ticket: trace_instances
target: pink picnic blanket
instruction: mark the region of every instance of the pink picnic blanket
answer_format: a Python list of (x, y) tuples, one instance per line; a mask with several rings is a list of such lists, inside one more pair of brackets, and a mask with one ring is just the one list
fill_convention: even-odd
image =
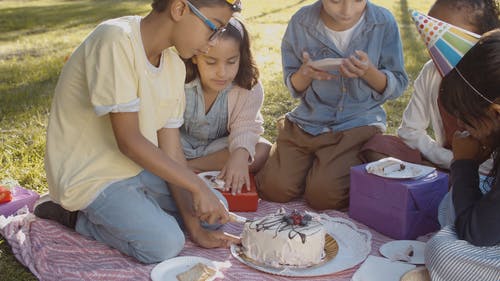
[[(34, 275), (41, 280), (149, 280), (151, 270), (156, 265), (145, 265), (99, 242), (85, 238), (74, 231), (55, 222), (37, 218), (31, 213), (3, 219), (0, 216), (0, 232), (10, 244), (13, 252), (19, 261), (29, 268)], [(360, 265), (355, 267), (332, 275), (313, 278), (294, 278), (270, 275), (251, 268), (241, 263), (233, 257), (228, 249), (204, 249), (197, 246), (187, 239), (184, 249), (179, 255), (184, 256), (198, 256), (221, 262), (229, 262), (232, 266), (222, 270), (225, 280), (243, 280), (247, 281), (260, 280), (314, 280), (348, 281)], [(275, 212), (279, 207), (284, 207), (289, 210), (312, 211), (302, 200), (290, 202), (285, 204), (273, 203), (261, 200), (257, 212), (237, 213), (248, 218), (260, 217)], [(372, 236), (372, 244), (371, 255), (380, 256), (378, 250), (381, 245), (391, 239), (361, 224), (355, 223), (359, 228), (371, 230)], [(239, 234), (242, 230), (242, 225), (232, 223), (224, 226), (223, 230), (233, 234)], [(330, 216), (348, 218), (347, 214), (331, 210), (323, 212)]]

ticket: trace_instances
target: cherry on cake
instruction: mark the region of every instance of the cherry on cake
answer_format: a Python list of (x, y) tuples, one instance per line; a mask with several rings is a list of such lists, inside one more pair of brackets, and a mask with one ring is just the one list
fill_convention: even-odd
[(275, 213), (245, 223), (241, 238), (243, 255), (259, 263), (275, 267), (290, 266), (304, 267), (319, 264), (324, 256), (325, 240), (325, 230), (319, 218), (313, 218), (311, 215), (294, 211), (289, 214), (282, 208)]

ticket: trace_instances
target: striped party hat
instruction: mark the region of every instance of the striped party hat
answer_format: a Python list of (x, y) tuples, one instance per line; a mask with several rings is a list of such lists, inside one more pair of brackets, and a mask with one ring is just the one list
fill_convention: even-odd
[(412, 18), (415, 23), (420, 34), (424, 40), (432, 59), (438, 70), (443, 77), (453, 69), (467, 52), (478, 42), (480, 35), (471, 32), (431, 17), (414, 10), (410, 10)]

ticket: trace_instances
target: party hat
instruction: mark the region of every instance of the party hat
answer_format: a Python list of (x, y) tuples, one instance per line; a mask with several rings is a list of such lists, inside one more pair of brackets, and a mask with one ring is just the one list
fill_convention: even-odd
[(433, 61), (438, 70), (443, 77), (453, 69), (467, 52), (478, 42), (480, 35), (471, 32), (439, 20), (414, 10), (410, 10), (412, 18), (415, 23), (420, 34), (424, 40)]

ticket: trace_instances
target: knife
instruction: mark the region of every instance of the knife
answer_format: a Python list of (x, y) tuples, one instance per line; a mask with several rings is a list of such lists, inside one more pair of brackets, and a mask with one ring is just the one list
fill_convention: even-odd
[(243, 217), (231, 212), (229, 212), (230, 222), (241, 223), (245, 223), (249, 220), (247, 218)]

